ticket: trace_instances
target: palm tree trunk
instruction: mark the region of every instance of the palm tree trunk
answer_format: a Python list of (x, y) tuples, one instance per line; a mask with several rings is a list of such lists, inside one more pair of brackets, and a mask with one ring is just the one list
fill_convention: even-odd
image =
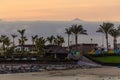
[(24, 53), (24, 45), (23, 34), (21, 38), (22, 38), (22, 53)]
[(32, 46), (32, 51), (34, 51), (34, 41), (35, 43), (34, 39), (32, 42), (33, 48)]
[(75, 35), (75, 40), (76, 52), (78, 50), (77, 45), (77, 40), (78, 38), (76, 33)]
[(15, 47), (15, 42), (13, 37), (13, 47)]
[(106, 41), (107, 51), (108, 49), (108, 34), (106, 34)]
[(115, 37), (114, 38), (114, 50), (117, 49), (117, 41)]
[(70, 34), (69, 36), (68, 34), (68, 52), (70, 52), (69, 41)]
[(22, 53), (24, 53), (24, 45), (22, 43)]
[(14, 37), (13, 40), (13, 54), (14, 52), (15, 46)]
[(35, 41), (33, 39), (32, 44), (33, 46)]
[(3, 42), (3, 46), (4, 56), (5, 54), (5, 44)]

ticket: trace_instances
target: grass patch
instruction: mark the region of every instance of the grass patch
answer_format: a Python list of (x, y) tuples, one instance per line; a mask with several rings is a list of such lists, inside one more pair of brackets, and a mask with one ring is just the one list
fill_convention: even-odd
[(111, 63), (120, 63), (120, 56), (105, 56), (101, 57), (94, 57), (94, 59), (100, 61), (100, 62)]

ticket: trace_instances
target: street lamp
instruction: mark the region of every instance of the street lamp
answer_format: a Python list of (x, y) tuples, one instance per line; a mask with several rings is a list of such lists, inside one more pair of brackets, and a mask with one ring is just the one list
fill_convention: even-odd
[(93, 40), (91, 37), (90, 41), (91, 39), (91, 45)]
[(91, 39), (91, 50), (92, 48), (92, 43), (93, 39), (91, 37), (90, 41)]

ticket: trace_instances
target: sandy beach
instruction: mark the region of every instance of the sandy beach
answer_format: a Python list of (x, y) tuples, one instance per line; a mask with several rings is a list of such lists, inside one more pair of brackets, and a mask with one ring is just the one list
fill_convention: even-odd
[(68, 70), (64, 70), (50, 71), (36, 72), (28, 73), (24, 73), (8, 74), (0, 74), (0, 80), (120, 80), (120, 69), (115, 67), (103, 67), (101, 68), (97, 68), (83, 69), (79, 68), (79, 69)]

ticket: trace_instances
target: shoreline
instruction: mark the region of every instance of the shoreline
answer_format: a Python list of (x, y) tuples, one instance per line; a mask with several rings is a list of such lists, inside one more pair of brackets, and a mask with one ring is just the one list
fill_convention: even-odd
[(4, 80), (57, 80), (55, 79), (60, 80), (120, 80), (120, 72), (119, 68), (113, 67), (112, 67), (104, 66), (106, 67), (98, 68), (82, 69), (80, 68), (76, 69), (64, 70), (57, 70), (49, 71), (37, 72), (23, 73), (7, 74), (0, 74), (0, 78)]

